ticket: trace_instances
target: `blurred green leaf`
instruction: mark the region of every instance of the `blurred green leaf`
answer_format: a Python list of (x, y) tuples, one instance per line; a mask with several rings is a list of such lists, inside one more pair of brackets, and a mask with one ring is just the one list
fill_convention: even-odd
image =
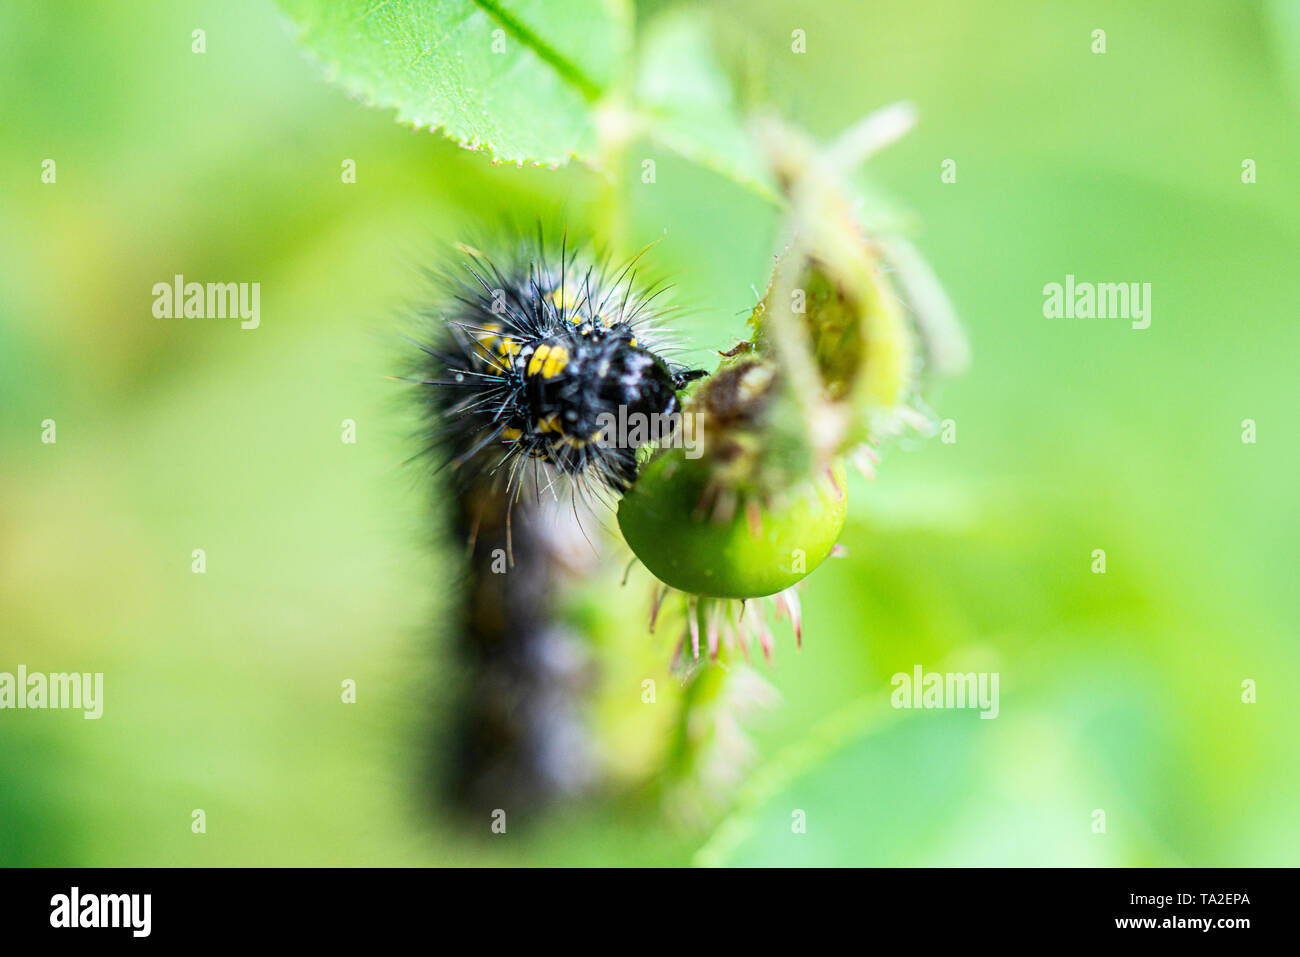
[(1300, 4), (1292, 0), (1272, 0), (1262, 9), (1265, 26), (1271, 34), (1276, 56), (1294, 102), (1300, 106)]
[[(874, 699), (852, 705), (817, 727), (809, 737), (781, 753), (752, 780), (737, 811), (723, 821), (695, 857), (697, 866), (991, 866), (1112, 865), (1136, 853), (1155, 854), (1154, 860), (1167, 864), (1169, 852), (1149, 835), (1149, 826), (1093, 767), (1090, 755), (1070, 729), (1044, 710), (1023, 707), (997, 721), (983, 721), (970, 711), (899, 712)], [(1116, 816), (1117, 832), (1109, 842), (1092, 832), (1092, 812), (1100, 803)]]
[(690, 160), (728, 177), (772, 200), (777, 196), (770, 169), (737, 114), (737, 110), (729, 80), (714, 56), (706, 22), (692, 11), (674, 11), (657, 19), (647, 30), (642, 41), (637, 81), (638, 106), (651, 123), (651, 135), (656, 141)]
[(321, 62), (334, 82), (369, 104), (398, 110), (398, 120), (418, 127), (439, 128), (464, 146), (489, 149), (498, 160), (560, 165), (573, 156), (590, 160), (597, 154), (593, 105), (613, 86), (629, 45), (629, 20), (622, 0), (412, 0), (397, 5), (369, 0), (279, 0), (296, 25), (299, 40)]

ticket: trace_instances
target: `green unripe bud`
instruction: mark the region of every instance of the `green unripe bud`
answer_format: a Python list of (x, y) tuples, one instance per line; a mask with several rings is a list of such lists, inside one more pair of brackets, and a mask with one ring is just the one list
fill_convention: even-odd
[(830, 473), (795, 484), (777, 498), (761, 506), (756, 499), (722, 508), (709, 487), (710, 470), (705, 459), (687, 459), (683, 448), (673, 448), (651, 461), (619, 504), (618, 521), (624, 537), (635, 554), (657, 578), (676, 589), (701, 596), (747, 599), (775, 594), (797, 583), (829, 556), (843, 527), (847, 508), (846, 479), (841, 464)]

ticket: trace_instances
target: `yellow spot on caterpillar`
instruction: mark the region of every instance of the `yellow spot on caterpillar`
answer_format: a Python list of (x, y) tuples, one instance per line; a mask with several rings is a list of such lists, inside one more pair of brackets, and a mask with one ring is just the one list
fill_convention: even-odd
[(522, 436), (522, 432), (519, 428), (507, 427), (501, 432), (501, 438), (506, 441), (516, 441)]
[(503, 337), (497, 347), (497, 352), (504, 357), (509, 357), (514, 355), (520, 351), (521, 345), (518, 341)]
[(540, 373), (545, 378), (551, 378), (560, 373), (568, 363), (570, 355), (566, 347), (544, 343), (538, 346), (530, 358), (526, 371), (527, 375), (531, 376)]
[(544, 343), (537, 347), (531, 357), (526, 370), (526, 375), (531, 376), (537, 374), (543, 367), (544, 363), (551, 351), (551, 345)]
[(544, 378), (551, 378), (560, 373), (566, 366), (570, 358), (568, 350), (564, 347), (558, 345), (551, 348), (542, 368), (542, 374)]
[[(579, 301), (576, 290), (566, 287), (562, 289), (556, 288), (550, 295), (551, 302), (562, 312), (572, 312)], [(582, 321), (582, 317), (578, 313), (569, 314), (570, 321), (577, 323)]]
[(638, 344), (636, 339), (632, 337), (629, 341), (629, 343), (632, 347), (636, 347)]
[(542, 432), (554, 432), (564, 434), (557, 415), (552, 415), (537, 421), (536, 426), (537, 431)]

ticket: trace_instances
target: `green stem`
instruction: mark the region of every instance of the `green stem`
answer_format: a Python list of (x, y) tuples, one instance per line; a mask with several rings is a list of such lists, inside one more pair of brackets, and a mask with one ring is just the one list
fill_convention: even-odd
[(889, 695), (871, 695), (852, 702), (818, 723), (806, 737), (782, 750), (754, 773), (738, 794), (731, 813), (722, 821), (694, 857), (694, 866), (714, 867), (723, 865), (754, 830), (757, 815), (764, 805), (793, 781), (830, 755), (840, 750), (850, 742), (881, 731), (902, 716), (902, 712), (891, 708)]

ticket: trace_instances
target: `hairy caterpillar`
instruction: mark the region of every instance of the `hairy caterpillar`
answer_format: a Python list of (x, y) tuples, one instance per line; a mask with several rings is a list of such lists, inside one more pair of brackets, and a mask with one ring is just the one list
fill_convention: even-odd
[(502, 474), (501, 493), (509, 501), (517, 500), (530, 465), (546, 464), (552, 471), (618, 492), (626, 490), (635, 478), (637, 449), (607, 435), (601, 425), (617, 414), (669, 415), (680, 409), (677, 391), (704, 373), (667, 360), (654, 328), (662, 314), (654, 306), (664, 287), (636, 287), (636, 258), (614, 270), (607, 261), (582, 260), (562, 242), (558, 264), (551, 264), (541, 237), (500, 265), (478, 250), (462, 244), (458, 247), (468, 258), (465, 277), (454, 280), (451, 309), (435, 318), (434, 342), (423, 346), (427, 358), (420, 381), (438, 424), (429, 438), (440, 437), (453, 468), (475, 476)]
[(571, 491), (576, 519), (578, 501), (624, 493), (636, 480), (638, 448), (603, 432), (606, 415), (670, 415), (681, 408), (677, 390), (705, 373), (674, 363), (656, 326), (664, 318), (663, 285), (637, 285), (638, 256), (620, 266), (571, 248), (565, 239), (552, 254), (540, 235), (498, 259), (462, 243), (463, 269), (445, 274), (439, 305), (426, 313), (415, 381), (427, 412), (426, 450), (450, 467), (456, 530), (469, 547), (459, 641), (467, 672), (459, 719), (453, 790), (471, 806), (532, 805), (558, 793), (576, 791), (589, 776), (577, 704), (584, 680), (582, 644), (553, 619), (552, 600), (565, 567), (554, 532), (540, 519), (544, 502)]

